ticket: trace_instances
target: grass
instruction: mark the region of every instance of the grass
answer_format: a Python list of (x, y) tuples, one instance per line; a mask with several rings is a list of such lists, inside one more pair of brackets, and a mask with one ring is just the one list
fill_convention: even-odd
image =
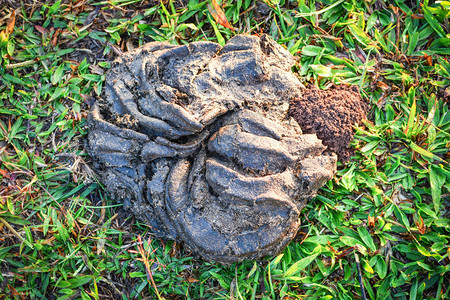
[[(107, 0), (52, 1), (48, 5), (37, 1), (0, 1), (0, 299), (184, 299), (448, 299), (450, 295), (450, 114), (448, 108), (450, 96), (450, 65), (449, 2), (445, 1), (283, 1), (272, 0), (258, 1), (191, 1), (185, 6), (181, 1)], [(349, 165), (339, 165), (337, 176), (326, 184), (301, 213), (302, 224), (296, 239), (279, 256), (225, 266), (197, 260), (180, 244), (153, 238), (148, 228), (121, 209), (96, 181), (87, 163), (89, 158), (83, 148), (86, 131), (86, 114), (95, 98), (101, 97), (104, 75), (112, 59), (122, 52), (154, 40), (178, 44), (199, 40), (209, 40), (222, 43), (237, 33), (256, 34), (267, 33), (291, 51), (300, 60), (296, 71), (301, 82), (312, 82), (324, 89), (332, 83), (358, 85), (371, 107), (367, 123), (355, 128), (357, 134), (353, 143), (356, 153)]]

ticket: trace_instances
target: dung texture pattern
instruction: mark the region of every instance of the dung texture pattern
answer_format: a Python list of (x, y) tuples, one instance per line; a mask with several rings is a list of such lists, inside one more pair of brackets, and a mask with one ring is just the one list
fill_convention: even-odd
[(295, 61), (291, 54), (266, 36), (259, 37), (239, 35), (231, 39), (224, 47), (212, 42), (195, 42), (181, 47), (155, 41), (123, 55), (113, 63), (106, 77), (105, 99), (94, 104), (89, 116), (88, 148), (100, 179), (114, 198), (123, 202), (126, 208), (148, 224), (159, 237), (183, 241), (188, 249), (207, 260), (228, 263), (278, 254), (296, 234), (299, 224), (299, 212), (307, 202), (326, 181), (332, 178), (336, 169), (336, 154), (323, 154), (326, 148), (315, 134), (303, 134), (297, 122), (287, 115), (290, 101), (301, 95), (302, 86), (291, 71)]

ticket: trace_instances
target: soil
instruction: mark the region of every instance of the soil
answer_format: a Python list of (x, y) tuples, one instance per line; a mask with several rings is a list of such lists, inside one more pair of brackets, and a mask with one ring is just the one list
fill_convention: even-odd
[(289, 52), (265, 35), (260, 37), (236, 35), (224, 47), (212, 42), (195, 42), (188, 45), (178, 46), (154, 42), (119, 56), (106, 75), (105, 92), (106, 98), (94, 104), (89, 116), (88, 150), (94, 161), (93, 166), (112, 197), (122, 202), (129, 211), (147, 223), (159, 237), (183, 241), (186, 247), (207, 260), (227, 263), (277, 254), (292, 240), (298, 230), (300, 210), (325, 182), (333, 177), (336, 170), (336, 154), (324, 154), (326, 148), (315, 134), (304, 134), (295, 120), (288, 116), (289, 103), (302, 94), (302, 86), (290, 69), (296, 60)]
[(328, 150), (336, 153), (340, 161), (347, 163), (354, 152), (349, 143), (354, 139), (354, 133), (353, 126), (362, 122), (366, 117), (368, 106), (361, 97), (357, 86), (344, 86), (346, 85), (333, 86), (327, 90), (320, 90), (311, 84), (302, 93), (302, 97), (297, 97), (290, 103), (289, 114), (298, 122), (304, 133), (310, 134), (315, 133), (319, 139), (321, 139), (324, 145), (328, 146)]

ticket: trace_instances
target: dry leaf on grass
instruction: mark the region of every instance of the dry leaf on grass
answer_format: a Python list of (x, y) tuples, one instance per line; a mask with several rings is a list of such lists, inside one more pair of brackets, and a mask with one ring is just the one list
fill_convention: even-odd
[(217, 2), (216, 0), (212, 0), (211, 2), (213, 6), (213, 10), (208, 4), (208, 8), (215, 21), (226, 28), (231, 29), (232, 31), (236, 31), (234, 29), (229, 23), (226, 17), (224, 12), (221, 7)]

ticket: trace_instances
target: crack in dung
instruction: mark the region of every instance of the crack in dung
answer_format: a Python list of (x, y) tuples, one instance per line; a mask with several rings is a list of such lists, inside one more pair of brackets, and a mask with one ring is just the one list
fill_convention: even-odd
[(191, 82), (192, 85), (194, 85), (197, 78), (200, 74), (202, 74), (205, 69), (209, 66), (210, 62), (214, 60), (219, 54), (222, 50), (222, 48), (218, 49), (220, 50), (215, 51), (217, 52), (208, 60), (210, 61), (205, 62), (205, 64), (201, 67), (199, 69), (196, 74), (192, 77)]

